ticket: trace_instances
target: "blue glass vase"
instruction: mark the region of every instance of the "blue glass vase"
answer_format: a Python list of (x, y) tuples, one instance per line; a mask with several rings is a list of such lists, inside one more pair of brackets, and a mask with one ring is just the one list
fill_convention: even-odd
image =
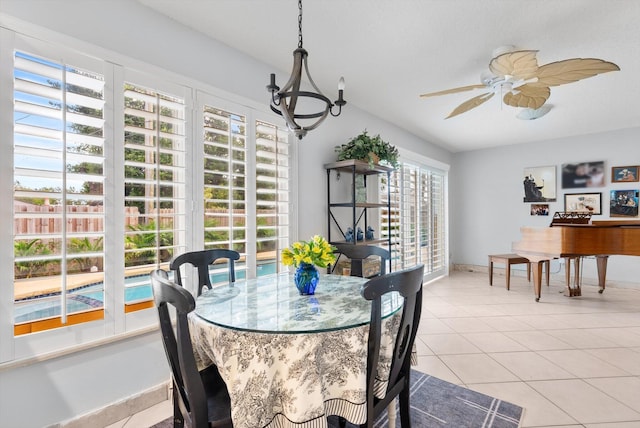
[(305, 263), (301, 263), (296, 269), (294, 276), (294, 281), (296, 286), (298, 290), (301, 295), (314, 295), (316, 287), (319, 281), (319, 274), (317, 268), (312, 264)]

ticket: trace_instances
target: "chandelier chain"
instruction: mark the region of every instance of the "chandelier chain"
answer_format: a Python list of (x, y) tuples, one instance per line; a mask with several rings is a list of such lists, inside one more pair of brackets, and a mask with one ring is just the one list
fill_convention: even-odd
[(303, 46), (302, 24), (302, 0), (298, 0), (299, 15), (298, 16), (298, 23), (299, 37), (298, 48), (302, 48)]

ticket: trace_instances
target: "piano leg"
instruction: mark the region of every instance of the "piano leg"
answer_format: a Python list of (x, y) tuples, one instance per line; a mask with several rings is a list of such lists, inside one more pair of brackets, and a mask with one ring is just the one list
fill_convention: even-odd
[(605, 288), (606, 272), (608, 259), (608, 255), (598, 255), (596, 257), (598, 274), (599, 288), (599, 293), (602, 294)]
[(580, 271), (581, 257), (575, 257), (574, 272), (574, 286), (570, 291), (570, 292), (569, 296), (572, 297), (581, 296), (581, 287), (580, 289), (581, 280)]
[[(580, 279), (580, 257), (565, 257), (565, 261), (566, 263), (565, 267), (566, 285), (565, 296), (570, 297), (574, 297), (581, 296)], [(573, 259), (574, 263), (574, 273), (573, 288), (571, 282), (571, 262)]]
[(545, 262), (544, 260), (542, 261), (531, 262), (533, 269), (534, 290), (535, 294), (535, 299), (537, 303), (540, 300), (541, 294), (542, 272), (543, 266)]
[(546, 284), (548, 288), (550, 285), (550, 260), (545, 260), (547, 261), (544, 261), (546, 276)]
[(566, 290), (565, 295), (569, 295), (570, 293), (571, 279), (571, 271), (570, 266), (572, 258), (568, 257), (564, 257), (565, 263), (565, 280)]

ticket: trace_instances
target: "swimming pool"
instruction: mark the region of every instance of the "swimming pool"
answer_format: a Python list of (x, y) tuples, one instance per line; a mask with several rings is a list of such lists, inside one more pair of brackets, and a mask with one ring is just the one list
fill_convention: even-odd
[[(23, 323), (38, 320), (45, 318), (61, 316), (60, 293), (49, 296), (16, 301), (14, 307), (14, 320), (15, 324)], [(101, 281), (73, 290), (67, 294), (67, 313), (71, 313), (104, 307), (104, 285)], [(132, 304), (152, 299), (152, 293), (148, 274), (125, 277), (125, 304)], [(276, 263), (267, 263), (257, 266), (257, 275), (261, 276), (275, 273), (277, 268)], [(225, 271), (211, 274), (212, 284), (228, 282), (228, 275)], [(241, 266), (237, 266), (236, 279), (242, 279), (246, 278), (246, 272)]]

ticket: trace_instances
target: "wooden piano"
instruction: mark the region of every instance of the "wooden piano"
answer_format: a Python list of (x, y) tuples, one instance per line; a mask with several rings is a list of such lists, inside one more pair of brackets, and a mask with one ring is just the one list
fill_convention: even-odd
[[(631, 255), (640, 256), (640, 220), (601, 220), (583, 224), (566, 222), (565, 224), (552, 224), (553, 227), (545, 228), (521, 227), (522, 240), (512, 244), (513, 252), (527, 258), (532, 263), (535, 297), (538, 302), (541, 294), (542, 266), (544, 261), (561, 257), (569, 259), (587, 255), (596, 257), (598, 273), (599, 293), (604, 292), (608, 255)], [(567, 296), (580, 296), (579, 284), (575, 283), (577, 288), (572, 289), (569, 283), (569, 266), (567, 266)]]

